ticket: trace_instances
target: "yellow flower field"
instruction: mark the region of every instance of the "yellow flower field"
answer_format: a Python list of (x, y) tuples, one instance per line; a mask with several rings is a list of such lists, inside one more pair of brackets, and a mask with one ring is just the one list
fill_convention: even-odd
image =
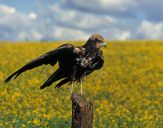
[[(89, 99), (93, 99), (94, 103), (94, 128), (163, 128), (163, 41), (135, 41), (115, 42), (111, 41), (107, 43), (108, 48), (104, 49), (103, 48), (105, 61), (104, 67), (85, 78), (83, 85), (83, 91), (85, 96)], [(0, 128), (71, 128), (71, 110), (70, 87), (68, 84), (58, 89), (54, 88), (55, 83), (50, 87), (40, 91), (39, 88), (43, 83), (57, 67), (45, 66), (40, 67), (24, 73), (15, 80), (10, 81), (7, 85), (2, 82), (6, 77), (32, 59), (46, 52), (55, 48), (62, 44), (58, 42), (50, 43), (18, 43), (14, 44), (0, 42), (0, 80), (1, 84), (0, 89)], [(80, 87), (75, 84), (75, 91), (80, 93)], [(74, 45), (80, 45), (84, 42), (74, 42)]]

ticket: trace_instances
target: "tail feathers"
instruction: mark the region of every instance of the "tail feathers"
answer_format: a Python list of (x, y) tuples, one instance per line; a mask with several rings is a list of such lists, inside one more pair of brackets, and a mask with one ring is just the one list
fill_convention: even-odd
[(55, 87), (55, 88), (59, 88), (60, 87), (70, 81), (68, 80), (70, 79), (66, 78), (64, 79), (58, 83)]
[[(15, 80), (22, 72), (23, 71), (19, 70), (17, 71), (12, 74), (7, 78), (6, 78), (4, 82), (6, 82), (6, 83), (10, 81), (13, 76), (14, 78)], [(16, 77), (14, 77), (14, 76), (15, 76)]]
[(44, 88), (49, 86), (54, 82), (62, 78), (63, 78), (64, 74), (63, 74), (62, 70), (59, 69), (53, 73), (48, 79), (40, 88), (40, 89), (44, 89)]

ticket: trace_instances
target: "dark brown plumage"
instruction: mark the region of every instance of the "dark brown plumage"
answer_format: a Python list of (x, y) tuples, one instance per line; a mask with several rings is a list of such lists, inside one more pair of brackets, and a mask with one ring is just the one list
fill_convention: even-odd
[(44, 89), (44, 88), (49, 86), (54, 82), (60, 80), (61, 80), (56, 86), (56, 87), (60, 87), (65, 84), (68, 83), (73, 83), (74, 81), (81, 82), (85, 76), (91, 73), (95, 70), (96, 70), (100, 69), (103, 65), (104, 62), (102, 50), (101, 52), (100, 48), (107, 45), (104, 42), (104, 38), (98, 34), (93, 34), (84, 45), (80, 47), (76, 47), (71, 44), (65, 44), (49, 52), (48, 52), (41, 56), (31, 61), (15, 72), (8, 77), (5, 81), (6, 82), (10, 81), (12, 77), (16, 78), (22, 73), (28, 70), (30, 70), (39, 66), (44, 65), (51, 64), (49, 65), (54, 66), (58, 61), (59, 67), (48, 79), (40, 88), (40, 89)]

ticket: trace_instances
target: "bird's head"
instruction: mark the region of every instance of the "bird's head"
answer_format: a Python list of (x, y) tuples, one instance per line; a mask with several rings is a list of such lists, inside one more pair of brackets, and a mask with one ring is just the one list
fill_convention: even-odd
[(88, 40), (85, 45), (88, 46), (89, 45), (90, 46), (94, 46), (98, 48), (105, 47), (106, 49), (106, 45), (105, 40), (101, 35), (97, 34), (95, 34), (91, 35), (91, 36)]

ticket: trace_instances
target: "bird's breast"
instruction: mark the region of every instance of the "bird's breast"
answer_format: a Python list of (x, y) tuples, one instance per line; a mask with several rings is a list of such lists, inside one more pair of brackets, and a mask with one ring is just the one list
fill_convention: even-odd
[(77, 64), (78, 65), (84, 68), (89, 67), (91, 65), (92, 59), (91, 57), (86, 58), (88, 57), (78, 57), (80, 58), (76, 58)]

